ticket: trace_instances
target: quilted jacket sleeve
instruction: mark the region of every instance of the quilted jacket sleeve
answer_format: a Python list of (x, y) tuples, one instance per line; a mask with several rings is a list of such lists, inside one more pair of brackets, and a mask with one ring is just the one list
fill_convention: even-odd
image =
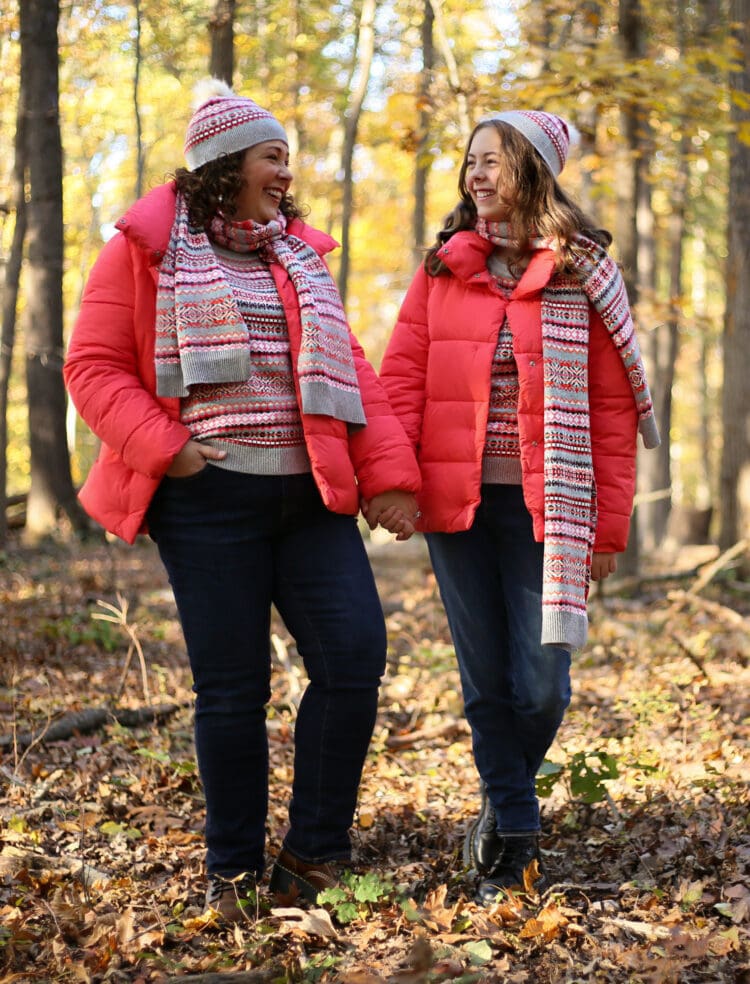
[(117, 234), (105, 246), (91, 271), (70, 343), (64, 370), (66, 385), (82, 418), (96, 435), (133, 470), (153, 478), (161, 478), (176, 454), (189, 438), (189, 430), (169, 415), (165, 407), (154, 395), (153, 367), (155, 282), (146, 260), (121, 234)]
[(367, 500), (382, 492), (398, 489), (417, 493), (421, 486), (420, 474), (414, 451), (375, 371), (366, 358), (363, 350), (352, 334), (351, 343), (367, 424), (363, 427), (350, 429), (349, 444), (351, 457), (362, 496)]
[(424, 267), (420, 266), (405, 297), (381, 366), (380, 377), (394, 411), (402, 423), (413, 448), (417, 449), (420, 441), (426, 396), (427, 359), (429, 346), (427, 320), (427, 310), (429, 283)]
[(596, 313), (592, 311), (589, 356), (589, 392), (592, 450), (597, 496), (597, 525), (594, 549), (600, 552), (622, 552), (626, 549), (636, 482), (636, 465), (637, 411), (631, 387), (621, 360), (604, 326)]

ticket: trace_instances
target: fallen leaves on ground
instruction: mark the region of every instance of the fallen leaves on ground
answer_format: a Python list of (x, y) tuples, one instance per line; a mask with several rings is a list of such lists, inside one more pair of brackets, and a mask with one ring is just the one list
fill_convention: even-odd
[[(574, 698), (550, 757), (549, 794), (543, 801), (543, 859), (553, 887), (538, 896), (532, 869), (523, 892), (509, 892), (486, 910), (472, 901), (476, 878), (461, 863), (463, 835), (478, 808), (477, 782), (451, 641), (423, 542), (417, 537), (405, 544), (373, 544), (371, 554), (387, 617), (389, 658), (354, 830), (352, 875), (331, 902), (319, 907), (273, 907), (265, 888), (246, 923), (230, 927), (203, 911), (203, 799), (194, 759), (191, 684), (171, 594), (152, 546), (92, 542), (8, 552), (0, 569), (0, 972), (1, 980), (136, 984), (305, 981), (362, 984), (633, 982), (750, 982), (750, 839), (747, 759), (750, 716), (748, 597), (717, 580), (696, 597), (685, 580), (645, 582), (637, 596), (597, 595), (591, 603), (591, 642), (574, 661)], [(272, 695), (268, 715), (270, 756), (269, 861), (278, 850), (286, 829), (296, 709), (304, 681), (291, 637), (274, 618)], [(142, 710), (147, 698), (167, 716), (128, 727), (114, 720), (88, 728), (89, 710), (111, 706), (119, 694), (118, 709)], [(84, 722), (66, 738), (49, 742), (35, 736), (66, 720)], [(146, 665), (133, 659), (135, 638)]]

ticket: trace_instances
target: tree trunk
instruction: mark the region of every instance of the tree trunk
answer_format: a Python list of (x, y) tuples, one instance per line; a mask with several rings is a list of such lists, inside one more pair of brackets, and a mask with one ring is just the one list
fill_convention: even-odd
[(441, 0), (430, 0), (434, 18), (435, 30), (438, 47), (441, 57), (445, 63), (451, 89), (456, 99), (459, 128), (463, 141), (467, 141), (472, 129), (467, 97), (462, 88), (458, 67), (453, 50), (449, 42), (442, 10)]
[[(585, 161), (587, 157), (597, 153), (597, 129), (599, 117), (599, 108), (596, 100), (590, 99), (585, 102), (581, 100), (582, 106), (579, 110), (576, 122), (580, 132), (580, 157)], [(601, 5), (599, 0), (584, 0), (576, 42), (585, 49), (594, 53), (599, 43), (602, 23)], [(593, 174), (591, 168), (584, 166), (581, 170), (581, 187), (580, 200), (584, 211), (594, 217), (598, 214), (595, 202)]]
[(135, 0), (135, 43), (134, 47), (135, 57), (133, 87), (134, 118), (136, 129), (136, 181), (135, 194), (136, 200), (141, 198), (143, 194), (144, 167), (144, 152), (143, 147), (142, 124), (140, 111), (139, 90), (140, 76), (142, 59), (141, 54), (142, 20), (141, 0)]
[(731, 117), (733, 129), (729, 139), (729, 166), (727, 290), (727, 303), (725, 315), (723, 360), (724, 376), (722, 409), (723, 445), (720, 474), (721, 510), (720, 545), (724, 550), (750, 534), (750, 403), (747, 398), (750, 369), (750, 146), (739, 138), (738, 128), (750, 126), (750, 110), (746, 108), (750, 87), (750, 0), (732, 0), (730, 16), (740, 57), (738, 69), (730, 75), (730, 87), (744, 98), (731, 99)]
[(0, 549), (6, 545), (8, 528), (7, 515), (7, 491), (8, 399), (15, 335), (19, 287), (26, 230), (26, 210), (24, 180), (25, 166), (24, 158), (25, 94), (23, 84), (19, 90), (14, 151), (14, 203), (15, 219), (13, 236), (5, 272), (2, 311), (2, 327), (0, 337)]
[[(706, 231), (701, 221), (694, 221), (691, 229), (692, 247), (690, 294), (694, 319), (700, 330), (700, 345), (697, 384), (699, 388), (699, 454), (697, 465), (695, 504), (700, 509), (707, 509), (720, 500), (718, 469), (717, 438), (720, 433), (715, 426), (715, 415), (712, 400), (712, 385), (709, 380), (709, 367), (713, 361), (711, 354), (714, 346), (714, 338), (709, 326), (712, 320), (709, 313), (709, 292), (707, 282), (707, 268), (711, 265), (706, 246)], [(699, 0), (699, 12), (697, 46), (710, 55), (717, 45), (715, 36), (718, 24), (724, 31), (728, 20), (724, 0)], [(724, 86), (724, 78), (709, 56), (702, 65), (702, 71), (713, 85)], [(712, 508), (712, 515), (719, 511)]]
[(26, 533), (31, 540), (55, 531), (60, 507), (77, 530), (89, 525), (76, 499), (71, 477), (65, 432), (65, 393), (62, 374), (63, 350), (62, 276), (63, 270), (62, 155), (58, 109), (59, 84), (57, 27), (59, 14), (58, 0), (27, 0), (20, 5), (21, 65), (22, 90), (26, 93), (26, 119), (24, 129), (24, 155), (29, 193), (27, 208), (28, 230), (27, 302), (25, 328), (31, 476)]
[[(640, 296), (638, 233), (638, 204), (641, 199), (641, 186), (642, 174), (638, 166), (639, 142), (638, 106), (630, 102), (622, 108), (623, 130), (626, 140), (627, 158), (620, 162), (618, 213), (619, 218), (617, 234), (627, 292), (631, 306), (637, 310)], [(640, 0), (620, 0), (618, 29), (624, 60), (629, 61), (640, 57), (643, 40), (642, 31)], [(628, 546), (619, 563), (620, 574), (631, 576), (638, 571), (638, 508), (633, 513)]]
[(414, 196), (412, 266), (416, 270), (423, 258), (423, 249), (425, 240), (428, 180), (431, 162), (428, 151), (430, 138), (430, 127), (432, 112), (432, 82), (434, 67), (434, 45), (433, 40), (434, 12), (430, 0), (424, 0), (422, 28), (422, 57), (423, 63), (419, 88), (417, 112), (418, 117), (414, 182)]
[(692, 275), (690, 287), (690, 295), (695, 322), (701, 328), (698, 373), (698, 384), (700, 392), (699, 446), (698, 471), (696, 482), (696, 505), (705, 508), (718, 499), (718, 489), (715, 447), (717, 441), (713, 435), (713, 415), (711, 409), (709, 375), (710, 351), (713, 347), (713, 340), (708, 329), (710, 319), (708, 311), (707, 267), (706, 232), (701, 223), (694, 223), (692, 230)]
[(210, 62), (209, 69), (211, 76), (221, 79), (231, 86), (234, 72), (234, 32), (235, 0), (216, 0), (212, 17), (209, 21), (209, 30), (211, 45)]
[(376, 8), (376, 0), (363, 0), (358, 26), (355, 58), (356, 70), (356, 84), (352, 88), (353, 76), (350, 81), (349, 92), (351, 93), (344, 120), (344, 139), (342, 151), (341, 166), (343, 174), (343, 194), (341, 228), (341, 242), (342, 248), (338, 279), (339, 290), (344, 306), (346, 306), (349, 274), (351, 265), (350, 246), (351, 222), (353, 211), (353, 160), (359, 123), (362, 107), (369, 83), (375, 41), (374, 20)]
[(301, 0), (292, 0), (287, 15), (287, 52), (285, 60), (285, 79), (288, 79), (288, 88), (292, 110), (291, 117), (287, 120), (285, 128), (288, 140), (290, 160), (294, 162), (300, 160), (305, 142), (305, 124), (304, 115), (300, 110), (300, 88), (308, 82), (304, 77), (304, 64), (300, 54), (297, 39), (303, 32)]
[[(647, 337), (648, 341), (644, 354), (652, 374), (651, 382), (654, 404), (658, 413), (662, 440), (660, 447), (643, 455), (641, 462), (641, 474), (644, 490), (665, 492), (663, 496), (644, 504), (640, 512), (641, 523), (639, 528), (642, 546), (648, 550), (655, 550), (662, 542), (666, 534), (672, 501), (671, 446), (670, 440), (673, 385), (678, 354), (681, 301), (683, 294), (682, 280), (689, 170), (688, 162), (691, 147), (688, 137), (682, 136), (679, 146), (675, 184), (670, 199), (672, 205), (668, 231), (669, 253), (669, 314), (664, 324), (658, 317), (654, 319), (655, 326)], [(676, 12), (676, 34), (680, 51), (684, 58), (689, 56), (686, 21), (687, 14), (685, 0), (680, 0)], [(699, 45), (703, 39), (699, 29), (697, 40)]]

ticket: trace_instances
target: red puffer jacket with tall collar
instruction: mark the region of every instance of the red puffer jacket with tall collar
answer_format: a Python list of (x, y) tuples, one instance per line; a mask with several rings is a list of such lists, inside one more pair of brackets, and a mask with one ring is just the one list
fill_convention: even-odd
[[(175, 456), (191, 435), (179, 419), (179, 400), (156, 396), (154, 357), (156, 292), (159, 264), (167, 247), (175, 213), (175, 186), (171, 183), (157, 187), (134, 205), (117, 224), (119, 232), (105, 245), (89, 275), (64, 367), (66, 386), (82, 418), (102, 442), (101, 450), (79, 495), (84, 507), (96, 521), (129, 543), (146, 531), (145, 516), (154, 493)], [(350, 429), (345, 423), (325, 416), (302, 414), (303, 429), (313, 474), (325, 504), (331, 511), (354, 515), (359, 511), (360, 497), (367, 499), (390, 489), (419, 490), (420, 476), (412, 447), (391, 408), (383, 388), (354, 336), (350, 337), (367, 425)], [(279, 265), (270, 265), (287, 316), (293, 369), (301, 340), (301, 321), (296, 291)], [(294, 219), (287, 231), (305, 241), (322, 256), (338, 245), (330, 236)]]
[[(541, 316), (542, 291), (555, 273), (551, 251), (536, 252), (509, 301), (498, 291), (485, 263), (494, 245), (470, 231), (456, 233), (439, 253), (450, 272), (433, 278), (420, 266), (403, 302), (379, 375), (418, 456), (422, 480), (420, 530), (454, 532), (470, 528), (481, 496), (482, 461), (490, 395), (491, 367), (499, 332), (506, 314), (511, 329), (520, 390), (518, 412), (524, 497), (533, 519), (535, 539), (544, 539), (544, 397)], [(592, 450), (596, 487), (598, 516), (595, 551), (620, 552), (626, 548), (635, 485), (637, 416), (633, 393), (621, 359), (597, 312), (590, 306), (589, 387)]]

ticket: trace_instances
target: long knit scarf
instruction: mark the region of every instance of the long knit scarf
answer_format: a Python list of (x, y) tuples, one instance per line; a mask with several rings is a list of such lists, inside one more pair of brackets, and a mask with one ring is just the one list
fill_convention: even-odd
[[(617, 265), (601, 246), (581, 234), (575, 237), (574, 275), (556, 274), (542, 292), (541, 313), (544, 378), (544, 552), (542, 642), (577, 649), (586, 643), (588, 628), (586, 606), (597, 520), (596, 491), (592, 458), (588, 390), (589, 304), (598, 312), (620, 356), (631, 386), (638, 414), (639, 429), (646, 448), (658, 447), (659, 438), (649, 389), (623, 281)], [(506, 224), (477, 220), (476, 233), (497, 245), (513, 247)], [(536, 238), (530, 241), (532, 249), (551, 248), (552, 244)]]
[[(158, 396), (184, 397), (190, 385), (246, 381), (250, 373), (251, 359), (248, 330), (209, 240), (239, 252), (257, 251), (268, 263), (277, 262), (287, 273), (297, 294), (301, 321), (301, 340), (297, 369), (303, 413), (327, 415), (357, 425), (366, 423), (346, 319), (335, 283), (323, 261), (307, 242), (287, 233), (284, 215), (264, 225), (252, 222), (232, 223), (216, 216), (207, 232), (191, 227), (184, 198), (178, 192), (175, 217), (167, 250), (160, 266), (156, 304), (156, 336), (155, 359)], [(246, 313), (246, 317), (263, 318), (262, 310)]]

